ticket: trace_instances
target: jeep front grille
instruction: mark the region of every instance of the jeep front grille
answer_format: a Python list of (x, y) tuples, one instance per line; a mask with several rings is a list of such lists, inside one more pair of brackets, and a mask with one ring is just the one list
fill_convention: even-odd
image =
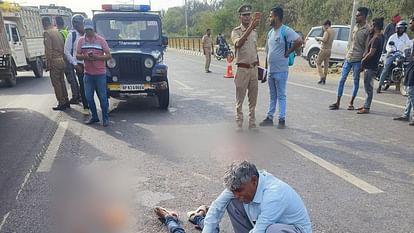
[(137, 56), (128, 56), (122, 55), (124, 56), (119, 56), (119, 58), (117, 62), (119, 65), (119, 70), (121, 78), (121, 79), (126, 80), (139, 80), (143, 79), (141, 58)]

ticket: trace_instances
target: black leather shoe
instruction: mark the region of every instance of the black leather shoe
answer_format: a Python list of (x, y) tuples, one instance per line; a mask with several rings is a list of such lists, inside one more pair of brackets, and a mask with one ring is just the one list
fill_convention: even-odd
[(393, 120), (404, 121), (408, 121), (410, 120), (406, 117), (400, 116), (401, 117), (397, 117), (393, 118)]
[(72, 108), (70, 106), (70, 102), (68, 102), (70, 101), (66, 102), (63, 106), (66, 108)]
[(263, 126), (273, 126), (273, 120), (268, 117), (267, 117), (258, 125)]
[(276, 126), (280, 129), (286, 128), (285, 127), (285, 119), (279, 119), (278, 126)]
[(55, 111), (62, 111), (66, 109), (66, 106), (64, 105), (58, 105), (58, 106), (51, 108)]
[(84, 123), (88, 125), (89, 125), (99, 122), (99, 119), (96, 119), (93, 118), (89, 119), (89, 120)]
[(69, 100), (69, 104), (79, 104), (80, 103), (80, 99), (78, 98), (73, 98)]

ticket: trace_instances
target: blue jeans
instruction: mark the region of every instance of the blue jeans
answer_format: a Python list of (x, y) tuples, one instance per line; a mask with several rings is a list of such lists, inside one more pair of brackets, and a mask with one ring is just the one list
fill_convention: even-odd
[(352, 97), (356, 97), (358, 92), (359, 87), (360, 73), (361, 64), (360, 61), (356, 62), (351, 62), (347, 60), (346, 59), (343, 65), (341, 75), (341, 79), (340, 79), (337, 91), (337, 96), (341, 97), (343, 94), (344, 86), (348, 75), (352, 67), (353, 75), (353, 82)]
[(407, 88), (407, 92), (408, 96), (407, 99), (406, 106), (405, 110), (403, 114), (403, 117), (410, 119), (410, 113), (414, 112), (413, 111), (414, 105), (414, 86), (408, 86)]
[(391, 68), (392, 64), (396, 57), (395, 55), (390, 55), (386, 57), (383, 69), (381, 74), (380, 77), (379, 85), (381, 86), (384, 85), (385, 78), (388, 76)]
[(273, 119), (276, 109), (277, 100), (279, 100), (279, 119), (283, 119), (284, 120), (286, 116), (286, 87), (288, 76), (288, 72), (286, 71), (284, 72), (273, 72), (269, 74), (268, 80), (270, 99), (269, 110), (267, 116), (268, 118)]
[(96, 105), (94, 99), (94, 92), (96, 91), (97, 94), (99, 99), (102, 112), (102, 118), (103, 122), (108, 121), (109, 119), (108, 112), (109, 104), (107, 96), (107, 81), (106, 76), (105, 74), (101, 75), (93, 75), (85, 74), (84, 76), (84, 80), (85, 96), (92, 114), (92, 119), (99, 119), (97, 114)]
[[(168, 217), (165, 219), (165, 223), (168, 229), (168, 232), (171, 233), (185, 233), (185, 231), (180, 225), (177, 218), (172, 217)], [(204, 227), (204, 217), (200, 216), (195, 216), (194, 220), (194, 224), (195, 224), (202, 230)], [(220, 232), (219, 231), (218, 227), (216, 230), (217, 230), (216, 233)]]
[(372, 69), (366, 68), (364, 74), (364, 88), (367, 95), (366, 102), (365, 100), (364, 108), (369, 109), (371, 105), (373, 97), (373, 80), (375, 77), (376, 73), (376, 69)]

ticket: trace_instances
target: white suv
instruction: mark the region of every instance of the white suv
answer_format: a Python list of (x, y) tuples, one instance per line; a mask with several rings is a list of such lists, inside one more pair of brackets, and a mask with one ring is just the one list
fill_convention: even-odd
[[(333, 42), (332, 50), (331, 54), (330, 63), (334, 63), (341, 62), (345, 59), (348, 41), (350, 30), (350, 26), (344, 25), (332, 25), (332, 28), (335, 32), (335, 38)], [(314, 68), (316, 67), (316, 62), (318, 54), (319, 53), (321, 44), (314, 38), (323, 36), (323, 31), (321, 26), (312, 27), (312, 28), (305, 39), (302, 56), (306, 59), (311, 67)]]

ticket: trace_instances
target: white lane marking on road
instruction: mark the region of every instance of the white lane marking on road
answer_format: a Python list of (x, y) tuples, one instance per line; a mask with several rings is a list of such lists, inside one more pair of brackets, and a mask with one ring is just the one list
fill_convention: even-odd
[[(336, 94), (336, 91), (333, 91), (324, 89), (311, 86), (306, 85), (293, 82), (291, 82), (289, 81), (288, 83), (293, 85), (307, 88), (312, 89), (329, 93)], [(385, 102), (376, 100), (373, 100), (372, 102), (388, 106), (403, 109), (405, 109), (405, 106), (398, 105)], [(361, 100), (365, 100), (365, 98), (360, 97), (356, 97), (356, 98)], [(347, 94), (343, 94), (343, 96), (351, 97), (351, 95)]]
[(28, 173), (26, 175), (23, 182), (20, 186), (20, 188), (15, 198), (16, 202), (17, 201), (20, 195), (20, 193), (21, 193), (29, 178), (31, 174), (34, 169), (34, 168), (33, 164), (32, 167)]
[(3, 216), (3, 219), (0, 225), (0, 233), (4, 225), (5, 224), (8, 217), (10, 213), (9, 211), (8, 213)]
[(348, 182), (366, 192), (370, 194), (374, 194), (383, 193), (383, 191), (372, 185), (353, 175), (330, 163), (315, 155), (301, 147), (289, 141), (285, 140), (281, 140), (282, 144), (286, 146), (292, 150), (298, 153), (302, 156), (312, 161)]
[(188, 90), (192, 90), (194, 89), (184, 83), (177, 80), (174, 80), (174, 81), (185, 89)]
[(61, 122), (60, 121), (59, 126), (54, 135), (47, 149), (44, 157), (40, 165), (37, 170), (37, 172), (49, 172), (56, 156), (60, 145), (67, 129), (68, 127), (68, 122)]

